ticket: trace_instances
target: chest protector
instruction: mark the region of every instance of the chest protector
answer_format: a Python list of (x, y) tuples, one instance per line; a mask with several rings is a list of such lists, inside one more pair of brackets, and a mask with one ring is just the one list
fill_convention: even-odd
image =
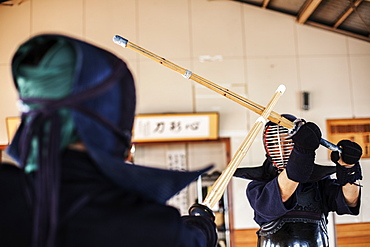
[(327, 247), (329, 242), (325, 219), (322, 214), (322, 210), (320, 193), (316, 184), (303, 184), (298, 188), (297, 195), (297, 204), (292, 211), (289, 212), (281, 218), (265, 223), (258, 232), (258, 246), (262, 247), (276, 247), (280, 246), (289, 247)]

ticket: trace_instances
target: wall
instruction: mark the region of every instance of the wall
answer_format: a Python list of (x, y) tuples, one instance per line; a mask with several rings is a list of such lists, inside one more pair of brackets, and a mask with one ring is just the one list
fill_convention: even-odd
[[(216, 111), (220, 113), (220, 136), (231, 137), (232, 152), (236, 151), (258, 115), (202, 86), (187, 80), (178, 74), (133, 51), (118, 46), (112, 42), (112, 37), (117, 34), (199, 75), (252, 100), (261, 105), (265, 105), (280, 84), (286, 84), (287, 90), (274, 109), (277, 113), (290, 113), (317, 123), (326, 137), (326, 119), (339, 118), (370, 117), (370, 69), (370, 43), (330, 32), (298, 24), (292, 17), (232, 1), (185, 0), (25, 0), (21, 4), (10, 7), (0, 6), (0, 120), (0, 144), (8, 143), (4, 117), (17, 115), (16, 94), (11, 80), (10, 63), (13, 53), (20, 44), (33, 35), (48, 32), (65, 34), (91, 42), (113, 52), (124, 59), (132, 70), (136, 81), (138, 96), (137, 113), (192, 112), (211, 112)], [(233, 179), (235, 229), (256, 228), (244, 192), (247, 181)], [(334, 217), (336, 223), (364, 222), (370, 221), (369, 184), (365, 179), (363, 183), (363, 204), (361, 215), (357, 217)], [(255, 166), (261, 164), (264, 154), (259, 136), (244, 161), (242, 166)], [(311, 110), (301, 111), (300, 95), (303, 90), (311, 93)], [(329, 164), (328, 151), (320, 147), (317, 157), (317, 163)], [(362, 161), (365, 178), (370, 174), (369, 163), (368, 159)], [(208, 61), (201, 60), (208, 57)]]

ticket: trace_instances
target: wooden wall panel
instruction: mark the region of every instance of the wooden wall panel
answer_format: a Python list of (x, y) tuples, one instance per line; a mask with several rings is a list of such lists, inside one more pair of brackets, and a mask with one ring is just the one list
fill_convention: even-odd
[(234, 240), (235, 246), (233, 247), (246, 247), (257, 246), (257, 238), (256, 231), (259, 229), (243, 229), (239, 230), (234, 230)]
[(365, 223), (343, 224), (337, 224), (336, 227), (337, 243), (337, 247), (365, 247), (370, 246), (370, 221)]
[(362, 159), (365, 158), (370, 158), (370, 118), (355, 118), (351, 119), (327, 119), (327, 132), (328, 130), (327, 136), (328, 140), (336, 144), (339, 140), (346, 139), (353, 141), (357, 143), (362, 147), (363, 151)]

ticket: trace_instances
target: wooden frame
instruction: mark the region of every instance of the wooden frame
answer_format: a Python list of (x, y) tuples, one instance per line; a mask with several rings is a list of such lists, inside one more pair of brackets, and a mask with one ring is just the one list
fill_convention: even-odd
[(8, 143), (10, 143), (13, 138), (13, 137), (17, 130), (21, 122), (21, 118), (19, 117), (7, 117), (6, 120), (7, 133), (8, 139)]
[(356, 118), (354, 119), (333, 119), (327, 120), (327, 124), (328, 140), (336, 144), (338, 142), (343, 139), (348, 139), (357, 143), (362, 147), (363, 151), (362, 158), (370, 158), (370, 118)]
[(5, 150), (6, 149), (8, 145), (1, 144), (0, 147), (0, 163), (2, 160), (2, 154), (3, 150)]

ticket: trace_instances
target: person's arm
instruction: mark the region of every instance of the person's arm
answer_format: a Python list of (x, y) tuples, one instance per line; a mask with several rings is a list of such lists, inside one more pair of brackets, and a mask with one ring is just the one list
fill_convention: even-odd
[(303, 124), (293, 136), (294, 147), (291, 153), (285, 169), (281, 172), (278, 178), (278, 185), (279, 185), (282, 202), (286, 202), (294, 193), (300, 183), (304, 183), (308, 181), (313, 170), (315, 155), (315, 150), (319, 147), (319, 143), (321, 138), (321, 132), (317, 125), (311, 122)]
[(255, 219), (257, 223), (266, 222), (276, 219), (282, 216), (293, 209), (297, 203), (295, 192), (299, 184), (300, 183), (304, 183), (308, 181), (313, 170), (315, 154), (315, 150), (319, 147), (319, 143), (321, 138), (321, 132), (316, 124), (310, 122), (303, 124), (293, 136), (294, 147), (288, 161), (285, 169), (276, 177), (270, 181), (253, 181), (248, 185), (247, 192), (247, 196), (251, 206), (255, 212)]
[[(308, 122), (301, 125), (297, 132), (291, 137), (294, 143), (294, 147), (291, 153), (285, 169), (281, 172), (278, 178), (278, 182), (280, 190), (281, 196), (282, 201), (285, 202), (292, 196), (300, 183), (304, 183), (308, 181), (313, 170), (314, 164), (315, 154), (315, 150), (319, 147), (319, 143), (321, 138), (321, 132), (318, 126), (312, 122)], [(303, 120), (301, 120), (296, 123), (301, 124)]]
[(283, 170), (278, 177), (278, 185), (279, 185), (282, 202), (286, 202), (293, 194), (297, 188), (299, 184), (299, 183), (288, 178), (286, 171), (287, 170)]
[(342, 190), (343, 194), (346, 204), (350, 207), (356, 207), (358, 204), (360, 196), (360, 186), (358, 180), (362, 180), (362, 175), (361, 168), (359, 162), (362, 155), (362, 150), (361, 146), (356, 143), (349, 140), (341, 140), (337, 145), (342, 149), (342, 153), (336, 152), (331, 152), (331, 160), (336, 164), (337, 170), (337, 183), (342, 186)]
[[(354, 184), (348, 183), (347, 183), (343, 186), (342, 187), (344, 198), (346, 202), (349, 207), (356, 207), (359, 199), (360, 193), (360, 186), (358, 186), (359, 180), (356, 180)], [(352, 168), (356, 165), (355, 164), (349, 165), (345, 163), (344, 162), (341, 158), (338, 162), (340, 165), (347, 169)]]
[(255, 215), (254, 220), (259, 224), (277, 219), (284, 215), (288, 212), (292, 210), (296, 205), (296, 197), (294, 192), (292, 196), (290, 196), (289, 203), (287, 204), (283, 201), (281, 195), (281, 190), (278, 181), (280, 177), (276, 177), (270, 181), (257, 181), (255, 180), (249, 183), (247, 187), (247, 197), (250, 204), (254, 211)]
[(315, 162), (316, 149), (319, 147), (321, 138), (321, 132), (319, 128), (315, 123), (311, 122), (307, 122), (300, 126), (297, 132), (293, 134), (292, 139), (294, 143), (294, 147), (291, 153), (288, 161), (286, 167), (286, 174), (289, 179), (296, 182), (303, 183), (307, 183), (310, 178), (314, 168)]

